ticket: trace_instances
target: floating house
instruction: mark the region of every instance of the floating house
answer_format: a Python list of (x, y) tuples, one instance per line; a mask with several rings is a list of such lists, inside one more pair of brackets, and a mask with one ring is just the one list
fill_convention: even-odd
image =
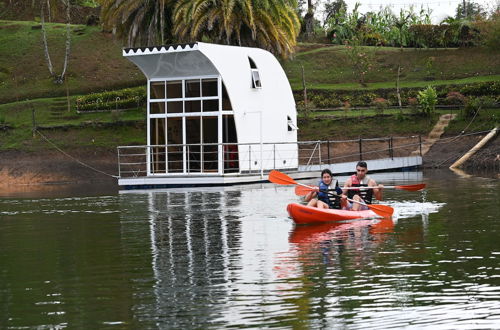
[(197, 42), (188, 44), (123, 49), (123, 55), (139, 67), (147, 79), (147, 146), (135, 147), (120, 147), (118, 151), (120, 174), (119, 185), (131, 187), (218, 184), (252, 182), (263, 180), (264, 172), (272, 169), (291, 170), (298, 168), (297, 124), (296, 108), (291, 88), (285, 73), (276, 58), (267, 51), (256, 48), (229, 46)]
[[(322, 168), (331, 168), (336, 174), (353, 172), (356, 162), (342, 157), (335, 158), (344, 162), (332, 164), (331, 141), (297, 141), (297, 112), (290, 84), (280, 64), (272, 54), (263, 49), (221, 45), (198, 42), (196, 43), (123, 49), (123, 55), (138, 66), (147, 78), (147, 145), (118, 147), (119, 178), (117, 184), (126, 189), (238, 184), (265, 181), (267, 172), (273, 169), (286, 171), (295, 179), (317, 177)], [(422, 156), (394, 157), (393, 141), (391, 137), (388, 141), (388, 158), (372, 159), (369, 165), (370, 171), (413, 168), (422, 164)], [(362, 139), (359, 139), (359, 159), (363, 159)], [(356, 157), (357, 147), (352, 149), (352, 156)]]

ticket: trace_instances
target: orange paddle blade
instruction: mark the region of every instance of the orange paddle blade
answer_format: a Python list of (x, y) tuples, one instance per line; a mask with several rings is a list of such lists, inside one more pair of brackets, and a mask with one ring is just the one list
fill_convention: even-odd
[(365, 205), (375, 213), (385, 218), (386, 217), (390, 217), (393, 215), (394, 211), (395, 210), (391, 207), (386, 205), (379, 204), (375, 205), (369, 204), (367, 204)]
[(287, 175), (281, 172), (276, 170), (272, 170), (269, 174), (268, 180), (273, 183), (284, 185), (287, 185), (298, 184), (297, 182)]
[(424, 189), (426, 186), (426, 184), (422, 184), (424, 183), (420, 184), (404, 185), (395, 186), (395, 189), (410, 191), (418, 191)]
[(295, 188), (295, 194), (299, 196), (304, 196), (308, 194), (310, 192), (316, 190), (317, 187), (308, 187), (300, 185), (297, 185)]

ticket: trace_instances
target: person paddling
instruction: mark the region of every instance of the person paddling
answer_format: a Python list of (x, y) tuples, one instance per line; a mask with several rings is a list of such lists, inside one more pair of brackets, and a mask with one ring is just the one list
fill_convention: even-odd
[[(352, 175), (344, 184), (344, 188), (359, 187), (361, 189), (344, 189), (343, 192), (349, 198), (362, 203), (371, 204), (374, 196), (378, 200), (382, 200), (383, 196), (383, 185), (377, 183), (367, 175), (368, 170), (367, 167), (367, 163), (363, 161), (359, 161), (356, 166), (356, 174)], [(368, 206), (357, 203), (351, 203), (347, 202), (347, 209), (356, 211), (361, 210), (367, 210)], [(361, 187), (375, 187), (377, 188), (364, 189)]]
[[(348, 196), (343, 195), (342, 189), (340, 188), (337, 180), (333, 178), (332, 172), (328, 169), (324, 169), (321, 173), (321, 179), (318, 185), (319, 191), (312, 191), (308, 193), (305, 197), (305, 201), (308, 202), (307, 206), (316, 207), (323, 209), (327, 209), (331, 208), (336, 209), (340, 209), (346, 206), (347, 202), (346, 197)], [(327, 192), (331, 192), (330, 194)]]

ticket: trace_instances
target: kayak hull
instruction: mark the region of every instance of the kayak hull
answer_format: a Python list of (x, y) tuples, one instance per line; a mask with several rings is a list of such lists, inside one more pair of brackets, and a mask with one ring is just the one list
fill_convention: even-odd
[(370, 210), (355, 211), (332, 209), (320, 209), (315, 207), (311, 207), (295, 203), (290, 203), (287, 207), (288, 214), (296, 224), (304, 224), (321, 223), (350, 220), (372, 218), (378, 217), (377, 214)]

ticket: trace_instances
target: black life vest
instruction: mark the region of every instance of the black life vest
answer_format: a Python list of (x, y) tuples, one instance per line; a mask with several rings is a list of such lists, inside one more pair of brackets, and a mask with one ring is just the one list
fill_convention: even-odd
[[(330, 208), (335, 209), (341, 209), (341, 201), (340, 196), (336, 196), (336, 191), (329, 191), (329, 194), (325, 192), (320, 191), (319, 193), (318, 191), (318, 199), (327, 204)], [(330, 185), (328, 186), (322, 181), (320, 181), (318, 185), (320, 190), (322, 190), (326, 191), (330, 189), (335, 189), (340, 186), (339, 185), (337, 180), (333, 179)]]
[[(348, 198), (353, 199), (354, 195), (358, 195), (363, 199), (365, 203), (370, 204), (372, 203), (373, 193), (373, 189), (350, 189), (347, 194)], [(360, 181), (356, 175), (352, 175), (351, 178), (352, 187), (367, 187), (370, 179), (367, 175), (363, 180)]]

